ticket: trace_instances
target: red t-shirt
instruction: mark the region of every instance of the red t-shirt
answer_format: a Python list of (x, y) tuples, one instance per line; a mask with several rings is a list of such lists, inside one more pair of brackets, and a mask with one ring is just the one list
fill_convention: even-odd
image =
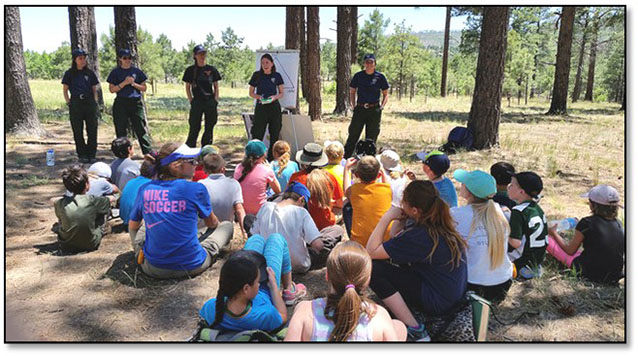
[[(308, 204), (308, 210), (318, 229), (321, 230), (326, 227), (334, 225), (336, 222), (336, 218), (332, 211), (332, 204), (331, 202), (330, 207), (324, 208), (319, 207), (315, 197), (312, 196)], [(343, 194), (342, 189), (339, 185), (337, 179), (332, 174), (328, 173), (332, 184), (330, 188), (332, 192), (332, 199), (337, 201), (343, 198)], [(305, 170), (294, 173), (290, 178), (290, 182), (296, 181), (306, 185), (308, 174)]]
[(205, 173), (204, 168), (202, 163), (195, 168), (194, 174), (192, 179), (193, 183), (206, 178), (209, 176)]

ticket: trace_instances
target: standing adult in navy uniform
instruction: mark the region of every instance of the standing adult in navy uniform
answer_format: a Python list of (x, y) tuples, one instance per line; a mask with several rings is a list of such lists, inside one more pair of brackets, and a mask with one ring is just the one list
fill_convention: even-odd
[[(375, 70), (376, 66), (376, 62), (374, 54), (366, 54), (364, 57), (364, 70), (356, 73), (353, 77), (350, 84), (350, 101), (353, 106), (353, 117), (350, 125), (348, 129), (348, 137), (344, 149), (344, 157), (348, 158), (352, 156), (362, 131), (365, 125), (365, 135), (366, 139), (372, 139), (375, 143), (380, 131), (380, 123), (382, 111), (388, 100), (388, 90), (389, 86), (386, 77), (381, 73)], [(380, 102), (380, 94), (383, 94), (383, 98)], [(356, 95), (356, 106), (355, 103), (355, 93)]]
[[(65, 72), (62, 81), (64, 98), (69, 108), (70, 120), (76, 147), (76, 152), (81, 163), (92, 163), (96, 161), (97, 141), (97, 132), (99, 111), (97, 105), (97, 87), (99, 82), (94, 72), (87, 67), (86, 56), (86, 52), (81, 49), (76, 49), (72, 51), (72, 64), (70, 69)], [(86, 123), (87, 141), (85, 142), (83, 134), (84, 128), (84, 123)]]
[(185, 83), (186, 94), (191, 105), (189, 116), (189, 132), (186, 144), (190, 147), (196, 147), (197, 140), (201, 126), (202, 113), (205, 118), (204, 131), (201, 141), (202, 147), (213, 143), (213, 130), (218, 118), (217, 108), (219, 99), (219, 94), (218, 81), (222, 79), (217, 69), (210, 65), (206, 64), (206, 51), (203, 45), (196, 45), (193, 51), (195, 64), (188, 67), (185, 71), (182, 79)]
[(280, 103), (278, 101), (283, 95), (284, 82), (282, 76), (276, 70), (272, 56), (269, 54), (264, 54), (261, 58), (261, 67), (259, 71), (254, 72), (249, 82), (249, 96), (257, 100), (254, 113), (253, 125), (251, 129), (251, 133), (252, 139), (256, 139), (263, 140), (267, 124), (269, 126), (270, 144), (268, 151), (268, 160), (272, 162), (272, 145), (278, 140), (282, 125), (282, 116)]
[(148, 78), (141, 70), (131, 65), (131, 52), (127, 49), (120, 49), (118, 52), (118, 66), (111, 71), (107, 79), (110, 93), (117, 93), (113, 106), (113, 120), (117, 137), (126, 137), (129, 123), (132, 127), (138, 139), (143, 154), (148, 154), (151, 150), (151, 145), (150, 138), (147, 127), (141, 93), (146, 91), (147, 87), (145, 82)]

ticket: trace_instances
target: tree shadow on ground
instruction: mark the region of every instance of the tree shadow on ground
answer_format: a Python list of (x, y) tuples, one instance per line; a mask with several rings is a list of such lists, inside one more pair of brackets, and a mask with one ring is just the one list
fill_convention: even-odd
[(33, 248), (37, 249), (36, 254), (39, 255), (47, 255), (60, 257), (67, 256), (78, 255), (88, 253), (94, 251), (70, 251), (62, 249), (61, 244), (57, 241), (45, 244), (33, 245)]
[[(582, 116), (574, 115), (578, 113), (584, 115), (594, 115), (594, 111), (599, 112), (598, 115), (613, 115), (613, 111), (606, 110), (572, 110), (572, 115), (545, 115), (546, 110), (534, 113), (516, 112), (510, 112), (502, 113), (501, 118), (501, 123), (514, 123), (519, 124), (542, 123), (558, 122), (573, 123), (593, 123), (593, 120)], [(446, 122), (455, 123), (461, 126), (466, 126), (469, 116), (469, 112), (437, 111), (426, 111), (424, 112), (398, 112), (392, 113), (395, 117), (422, 122), (427, 121)], [(540, 108), (526, 107), (525, 110), (534, 111)]]
[(97, 279), (107, 278), (124, 285), (136, 288), (146, 288), (160, 286), (173, 285), (181, 281), (190, 279), (187, 277), (176, 279), (157, 279), (147, 276), (142, 270), (135, 260), (134, 251), (129, 251), (117, 256), (107, 271)]
[(460, 124), (467, 124), (468, 114), (467, 112), (439, 111), (425, 111), (423, 112), (394, 112), (393, 114), (395, 117), (422, 122), (427, 121), (452, 122)]

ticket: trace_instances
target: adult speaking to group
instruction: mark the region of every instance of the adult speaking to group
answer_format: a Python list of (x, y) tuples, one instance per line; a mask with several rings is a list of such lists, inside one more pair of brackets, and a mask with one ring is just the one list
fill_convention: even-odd
[(148, 154), (151, 150), (151, 145), (150, 138), (147, 127), (141, 93), (147, 90), (146, 84), (147, 76), (139, 69), (132, 66), (132, 59), (130, 49), (120, 49), (118, 52), (118, 66), (111, 71), (107, 79), (109, 86), (109, 91), (116, 94), (116, 98), (113, 105), (113, 120), (117, 137), (126, 137), (129, 121), (138, 139), (143, 154)]
[[(357, 72), (353, 77), (350, 84), (350, 101), (353, 106), (353, 117), (348, 129), (348, 138), (345, 145), (344, 152), (344, 158), (350, 158), (355, 150), (355, 146), (360, 137), (362, 131), (365, 125), (365, 135), (366, 139), (372, 139), (375, 143), (380, 131), (380, 123), (382, 111), (388, 100), (388, 90), (389, 86), (386, 77), (381, 73), (376, 70), (376, 60), (374, 54), (366, 54), (364, 57), (364, 70)], [(383, 98), (380, 102), (380, 94), (383, 94)], [(356, 95), (356, 106), (355, 103), (355, 93)]]
[(269, 126), (270, 144), (267, 157), (268, 161), (273, 161), (272, 151), (272, 147), (275, 142), (279, 140), (279, 136), (282, 126), (282, 116), (280, 103), (278, 101), (283, 95), (284, 82), (281, 74), (277, 73), (273, 58), (270, 54), (264, 54), (261, 58), (261, 67), (259, 71), (254, 72), (249, 82), (249, 96), (257, 100), (254, 113), (253, 125), (251, 129), (251, 138), (262, 140), (264, 136), (267, 124)]
[(185, 71), (182, 79), (185, 83), (186, 94), (191, 106), (189, 116), (189, 132), (186, 144), (190, 147), (196, 147), (197, 140), (201, 126), (202, 114), (205, 118), (204, 131), (201, 140), (202, 147), (211, 144), (213, 140), (213, 130), (218, 118), (217, 108), (219, 97), (218, 81), (222, 79), (217, 69), (210, 65), (206, 64), (206, 50), (203, 45), (198, 45), (193, 48), (194, 65), (188, 67)]
[[(99, 82), (94, 72), (87, 67), (86, 52), (82, 49), (76, 49), (72, 51), (72, 61), (71, 68), (65, 72), (62, 81), (64, 98), (69, 108), (70, 120), (78, 158), (81, 163), (92, 163), (96, 162), (98, 117), (99, 113), (97, 106), (97, 87)], [(86, 123), (87, 141), (84, 140), (83, 132), (84, 130), (84, 123)]]

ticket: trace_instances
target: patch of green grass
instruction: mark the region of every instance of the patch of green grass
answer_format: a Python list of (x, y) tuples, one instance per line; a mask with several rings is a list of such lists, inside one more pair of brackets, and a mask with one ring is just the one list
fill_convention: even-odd
[(28, 188), (32, 187), (45, 185), (50, 184), (54, 182), (54, 180), (47, 177), (42, 177), (35, 175), (27, 175), (19, 182), (19, 186), (23, 188)]

